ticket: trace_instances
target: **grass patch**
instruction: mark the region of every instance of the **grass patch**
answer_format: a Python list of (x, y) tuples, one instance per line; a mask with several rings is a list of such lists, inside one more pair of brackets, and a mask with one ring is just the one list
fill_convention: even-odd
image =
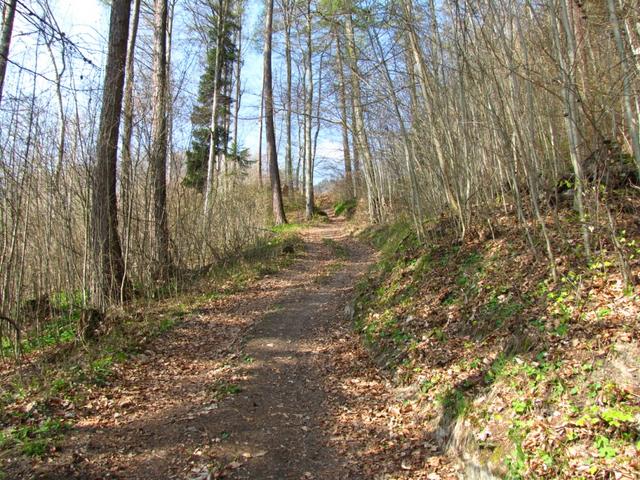
[[(58, 345), (72, 342), (76, 340), (77, 325), (80, 318), (81, 311), (77, 309), (50, 321), (45, 325), (41, 333), (21, 341), (20, 350), (24, 355), (35, 351), (41, 349)], [(12, 355), (13, 346), (7, 339), (3, 338), (2, 348), (3, 352), (2, 355), (6, 357)]]
[(48, 418), (36, 424), (32, 424), (16, 427), (9, 427), (0, 432), (0, 450), (12, 450), (17, 448), (23, 454), (30, 457), (43, 457), (61, 436), (68, 427), (63, 421), (56, 419)]
[(304, 225), (293, 222), (288, 223), (271, 227), (271, 232), (278, 234), (297, 232), (303, 228), (304, 228)]
[(334, 206), (334, 213), (336, 217), (344, 215), (344, 217), (351, 218), (355, 212), (357, 205), (357, 201), (354, 199), (347, 199), (349, 200), (338, 201)]
[(421, 245), (411, 224), (406, 221), (402, 220), (395, 223), (387, 225), (369, 227), (360, 234), (361, 238), (369, 242), (378, 250), (382, 253), (383, 259), (390, 259), (394, 257), (412, 253)]

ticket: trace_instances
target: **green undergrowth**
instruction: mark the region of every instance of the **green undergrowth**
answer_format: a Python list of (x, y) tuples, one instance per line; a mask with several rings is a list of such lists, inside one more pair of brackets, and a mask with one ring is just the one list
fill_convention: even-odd
[[(640, 332), (638, 290), (623, 289), (611, 249), (602, 248), (588, 264), (558, 240), (554, 247), (559, 258), (558, 281), (552, 282), (546, 263), (533, 257), (517, 230), (505, 229), (500, 237), (481, 242), (476, 240), (461, 243), (451, 238), (437, 238), (429, 244), (421, 244), (407, 221), (367, 229), (360, 235), (380, 252), (379, 259), (365, 280), (357, 286), (355, 326), (378, 364), (393, 374), (399, 386), (416, 386), (415, 404), (424, 410), (428, 428), (443, 438), (464, 435), (472, 441), (454, 443), (473, 447), (492, 473), (508, 479), (568, 478), (614, 478), (615, 472), (637, 472), (640, 443), (640, 382), (633, 372), (640, 368), (640, 350), (634, 341)], [(631, 266), (638, 270), (637, 258)]]
[[(45, 324), (40, 334), (21, 343), (26, 358), (19, 359), (14, 374), (8, 368), (1, 378), (0, 401), (0, 464), (9, 456), (22, 455), (34, 457), (45, 457), (52, 451), (63, 433), (74, 424), (83, 405), (102, 388), (108, 388), (115, 382), (127, 363), (153, 348), (153, 341), (181, 324), (184, 319), (200, 311), (212, 302), (241, 291), (254, 283), (259, 278), (275, 273), (291, 264), (304, 248), (302, 239), (295, 233), (296, 226), (274, 229), (274, 234), (258, 243), (234, 259), (214, 265), (207, 273), (194, 280), (192, 286), (179, 294), (154, 301), (147, 299), (134, 301), (122, 308), (106, 313), (99, 337), (92, 341), (80, 341), (76, 333), (79, 329), (80, 311), (79, 305), (66, 304), (67, 312)], [(221, 385), (216, 394), (220, 396), (235, 393), (233, 385)], [(18, 368), (28, 360), (30, 368)]]
[(336, 217), (343, 216), (347, 218), (351, 218), (354, 214), (357, 207), (357, 201), (354, 199), (349, 199), (347, 200), (342, 200), (338, 202), (334, 205), (334, 213)]
[(36, 423), (28, 424), (18, 427), (10, 427), (0, 432), (0, 449), (5, 450), (15, 446), (25, 455), (31, 457), (41, 457), (45, 455), (52, 443), (59, 439), (63, 432), (68, 428), (66, 423), (60, 420), (48, 418)]
[(272, 232), (277, 234), (281, 234), (297, 232), (305, 226), (299, 223), (293, 222), (282, 224), (271, 227)]

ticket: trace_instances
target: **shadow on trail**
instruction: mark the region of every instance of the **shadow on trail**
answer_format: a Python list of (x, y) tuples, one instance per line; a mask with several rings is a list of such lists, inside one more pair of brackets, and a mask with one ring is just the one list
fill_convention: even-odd
[[(220, 476), (212, 478), (254, 479), (347, 479), (341, 455), (329, 446), (327, 426), (322, 422), (328, 417), (326, 409), (327, 396), (323, 386), (323, 372), (318, 367), (317, 357), (323, 346), (323, 335), (334, 326), (350, 297), (352, 288), (368, 261), (368, 256), (359, 254), (342, 259), (340, 271), (323, 272), (335, 259), (322, 239), (326, 237), (342, 240), (344, 236), (340, 225), (330, 223), (307, 232), (307, 254), (288, 269), (256, 284), (237, 297), (238, 303), (222, 315), (252, 316), (259, 318), (232, 356), (225, 352), (225, 345), (212, 344), (210, 350), (206, 348), (208, 340), (215, 338), (216, 321), (205, 321), (220, 314), (203, 310), (199, 316), (189, 319), (168, 335), (167, 345), (175, 349), (159, 352), (157, 364), (138, 367), (147, 375), (147, 369), (156, 369), (148, 378), (163, 378), (162, 365), (189, 365), (190, 361), (208, 362), (224, 373), (185, 371), (168, 382), (142, 386), (131, 383), (105, 388), (105, 394), (117, 401), (122, 392), (110, 391), (130, 388), (145, 389), (142, 396), (148, 404), (148, 411), (139, 410), (131, 421), (124, 416), (106, 426), (77, 426), (56, 462), (44, 466), (35, 477), (43, 479), (155, 479), (159, 478), (206, 479), (209, 472)], [(156, 405), (156, 394), (173, 399), (169, 406)], [(274, 289), (267, 298), (259, 297), (265, 289)]]

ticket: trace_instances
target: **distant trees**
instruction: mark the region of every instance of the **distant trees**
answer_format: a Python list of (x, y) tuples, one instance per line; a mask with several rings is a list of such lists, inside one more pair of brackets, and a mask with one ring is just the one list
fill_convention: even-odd
[[(304, 199), (306, 218), (314, 216), (314, 184), (324, 163), (321, 143), (342, 145), (343, 157), (332, 166), (343, 171), (341, 195), (359, 200), (371, 222), (384, 222), (405, 214), (423, 240), (428, 241), (437, 221), (461, 238), (487, 231), (496, 234), (498, 218), (513, 217), (533, 255), (547, 258), (552, 275), (558, 258), (558, 239), (572, 226), (582, 231), (581, 255), (594, 258), (603, 244), (615, 249), (625, 266), (631, 253), (612, 206), (623, 204), (640, 181), (639, 101), (640, 89), (640, 16), (632, 1), (477, 2), (470, 0), (367, 2), (356, 0), (269, 0), (259, 31), (263, 43), (264, 88), (253, 112), (239, 111), (244, 92), (242, 50), (251, 47), (249, 28), (244, 28), (244, 2), (237, 0), (154, 1), (152, 11), (149, 2), (113, 0), (104, 78), (83, 49), (59, 29), (47, 1), (29, 2), (4, 1), (0, 56), (0, 313), (13, 319), (29, 309), (28, 303), (66, 292), (79, 303), (104, 309), (132, 294), (158, 296), (190, 269), (204, 269), (229, 252), (238, 250), (260, 236), (269, 221), (284, 222), (283, 186), (292, 202)], [(261, 187), (262, 173), (247, 176), (247, 155), (239, 137), (260, 134), (243, 128), (243, 119), (253, 123), (260, 107), (266, 130), (270, 195)], [(192, 98), (194, 65), (201, 65), (197, 98)], [(32, 42), (11, 34), (29, 24)], [(558, 215), (561, 207), (575, 210), (574, 215)], [(12, 55), (32, 47), (19, 61)], [(170, 55), (177, 44), (181, 55)]]
[[(615, 198), (616, 184), (640, 181), (636, 168), (640, 141), (637, 124), (639, 80), (637, 13), (627, 1), (601, 3), (560, 0), (544, 4), (459, 1), (427, 2), (404, 1), (376, 6), (355, 1), (327, 2), (333, 23), (333, 43), (344, 148), (347, 153), (349, 140), (354, 144), (353, 156), (362, 160), (364, 192), (371, 221), (383, 221), (401, 211), (408, 211), (419, 234), (430, 220), (448, 218), (461, 238), (478, 228), (491, 228), (495, 211), (513, 212), (532, 251), (544, 250), (553, 273), (556, 259), (549, 233), (549, 216), (557, 218), (558, 190), (570, 194), (583, 237), (583, 254), (588, 258), (592, 253), (595, 235), (613, 231), (609, 221), (601, 214), (603, 200)], [(345, 181), (349, 171), (345, 162)]]
[(205, 69), (200, 79), (197, 102), (194, 107), (191, 117), (193, 138), (190, 150), (187, 153), (187, 169), (184, 181), (185, 185), (196, 188), (204, 192), (207, 190), (208, 181), (213, 183), (219, 155), (229, 155), (228, 149), (230, 137), (230, 130), (226, 120), (231, 108), (231, 98), (227, 93), (232, 83), (232, 74), (234, 66), (239, 60), (237, 53), (237, 33), (240, 27), (237, 15), (228, 4), (229, 0), (209, 4), (210, 18), (206, 25), (208, 40)]

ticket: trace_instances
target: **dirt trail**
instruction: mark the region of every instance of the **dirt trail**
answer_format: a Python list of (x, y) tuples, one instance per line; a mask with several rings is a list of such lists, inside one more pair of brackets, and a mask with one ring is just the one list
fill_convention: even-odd
[(304, 230), (305, 252), (290, 268), (261, 280), (241, 293), (217, 302), (154, 342), (146, 352), (122, 368), (113, 384), (99, 393), (89, 407), (94, 410), (80, 420), (52, 462), (39, 468), (34, 478), (119, 479), (175, 479), (202, 480), (210, 478), (261, 479), (324, 479), (361, 478), (356, 474), (349, 474), (346, 459), (329, 445), (332, 428), (329, 376), (326, 367), (326, 342), (335, 340), (353, 287), (372, 259), (371, 251), (350, 238), (344, 223), (335, 219), (327, 224)]

